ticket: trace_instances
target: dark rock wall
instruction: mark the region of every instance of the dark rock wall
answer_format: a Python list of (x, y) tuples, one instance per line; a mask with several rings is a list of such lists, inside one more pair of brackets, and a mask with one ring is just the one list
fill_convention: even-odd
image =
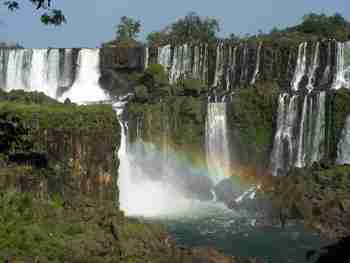
[[(15, 120), (26, 128), (25, 133), (20, 135), (31, 144), (30, 151), (41, 153), (47, 157), (49, 170), (43, 182), (38, 181), (37, 185), (50, 183), (51, 187), (63, 194), (69, 189), (77, 193), (82, 193), (93, 197), (97, 200), (114, 200), (118, 202), (117, 176), (119, 163), (117, 153), (120, 143), (120, 128), (116, 118), (116, 115), (111, 106), (97, 106), (53, 105), (47, 105), (1, 104), (0, 112), (9, 118)], [(22, 152), (27, 149), (12, 149), (12, 153)]]

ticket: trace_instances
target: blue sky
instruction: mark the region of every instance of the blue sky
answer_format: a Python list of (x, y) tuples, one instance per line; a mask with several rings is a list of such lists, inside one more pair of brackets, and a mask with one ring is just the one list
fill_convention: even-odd
[[(12, 14), (2, 7), (0, 11), (0, 31), (1, 41), (11, 41), (18, 42), (26, 47), (94, 47), (99, 46), (101, 42), (114, 38), (114, 29), (121, 16), (126, 15), (141, 20), (143, 27), (140, 36), (141, 41), (151, 31), (161, 29), (190, 11), (194, 11), (203, 16), (210, 16), (219, 19), (221, 26), (220, 36), (225, 36), (232, 32), (236, 34), (255, 33), (259, 30), (268, 31), (274, 26), (283, 27), (298, 23), (304, 14), (310, 12), (323, 12), (327, 14), (340, 13), (350, 21), (350, 0), (245, 0), (241, 1), (235, 0), (143, 0), (52, 0), (55, 7), (63, 10), (69, 22), (61, 27), (49, 27), (42, 25), (39, 21), (40, 12), (36, 12), (29, 4), (25, 4), (22, 9)], [(19, 2), (26, 2), (25, 0)]]

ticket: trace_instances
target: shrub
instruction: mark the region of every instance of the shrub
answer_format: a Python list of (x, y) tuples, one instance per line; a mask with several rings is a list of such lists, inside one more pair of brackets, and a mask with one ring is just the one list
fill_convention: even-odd
[(143, 85), (140, 85), (135, 87), (135, 96), (137, 101), (142, 102), (146, 102), (148, 99), (148, 92), (147, 87)]
[(180, 84), (183, 88), (186, 95), (193, 95), (198, 96), (199, 94), (207, 89), (207, 86), (201, 80), (197, 79), (185, 79), (180, 82)]

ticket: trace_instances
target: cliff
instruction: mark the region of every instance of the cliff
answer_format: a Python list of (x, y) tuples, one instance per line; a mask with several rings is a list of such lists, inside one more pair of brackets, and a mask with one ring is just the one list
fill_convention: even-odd
[[(22, 127), (22, 131), (18, 133), (18, 138), (13, 138), (14, 143), (9, 150), (8, 161), (22, 165), (32, 165), (26, 161), (26, 157), (33, 153), (39, 153), (48, 160), (47, 167), (53, 169), (55, 174), (50, 180), (57, 179), (54, 187), (63, 193), (66, 184), (77, 189), (81, 193), (91, 195), (98, 199), (118, 200), (116, 189), (118, 162), (116, 152), (120, 143), (119, 133), (120, 129), (114, 112), (111, 106), (107, 105), (81, 106), (61, 104), (33, 104), (2, 102), (0, 106), (0, 113), (2, 121), (17, 127)], [(23, 140), (28, 145), (25, 149)]]

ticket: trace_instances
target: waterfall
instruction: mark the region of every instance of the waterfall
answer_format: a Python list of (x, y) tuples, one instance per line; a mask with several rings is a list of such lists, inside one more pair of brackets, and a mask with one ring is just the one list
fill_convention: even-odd
[(298, 53), (297, 64), (295, 70), (293, 79), (291, 84), (292, 90), (296, 91), (299, 89), (299, 85), (301, 81), (305, 74), (306, 68), (306, 62), (307, 46), (307, 42), (303, 43), (301, 43), (298, 48)]
[(145, 52), (144, 65), (144, 69), (147, 69), (149, 64), (149, 48), (147, 47), (145, 47)]
[[(73, 84), (74, 78), (74, 67), (73, 54), (73, 50), (71, 49), (65, 49), (63, 50), (64, 54), (63, 59), (63, 63), (61, 63), (62, 67), (60, 71), (59, 86), (60, 87), (68, 88)], [(56, 94), (58, 97), (62, 94)]]
[[(99, 49), (83, 49), (79, 50), (77, 77), (74, 81), (74, 62), (72, 49), (65, 49), (61, 51), (65, 54), (60, 55), (61, 50), (57, 49), (5, 49), (0, 54), (2, 63), (1, 66), (1, 88), (8, 91), (12, 90), (21, 89), (28, 91), (35, 91), (42, 92), (51, 97), (62, 101), (69, 97), (73, 102), (82, 102), (108, 100), (108, 98), (100, 87), (98, 82), (100, 77), (99, 64)], [(65, 88), (63, 96), (59, 88)]]
[[(193, 199), (183, 187), (184, 178), (183, 172), (186, 167), (185, 163), (176, 164), (177, 156), (169, 149), (165, 149), (166, 153), (170, 155), (165, 157), (163, 152), (159, 151), (158, 147), (152, 143), (143, 142), (142, 138), (137, 138), (137, 140), (132, 142), (129, 139), (129, 122), (123, 118), (124, 108), (127, 102), (121, 100), (113, 104), (121, 129), (121, 144), (118, 153), (118, 157), (120, 161), (118, 183), (120, 191), (119, 199), (120, 203), (120, 208), (129, 216), (134, 216), (155, 217), (185, 215), (193, 212), (193, 204), (199, 204), (203, 202)], [(136, 133), (140, 135), (140, 126), (137, 119), (136, 128)], [(177, 185), (176, 177), (182, 183)], [(158, 167), (162, 167), (166, 165), (166, 169), (158, 169)], [(153, 174), (155, 165), (157, 174)], [(215, 201), (215, 196), (212, 191), (212, 196)], [(190, 171), (194, 167), (188, 167)], [(153, 162), (156, 158), (157, 163)]]
[(320, 44), (321, 43), (317, 42), (315, 48), (314, 55), (311, 68), (309, 69), (308, 76), (308, 83), (306, 87), (307, 88), (309, 92), (313, 90), (314, 89), (314, 85), (316, 81), (316, 71), (319, 66), (319, 48)]
[(73, 101), (81, 102), (100, 101), (108, 100), (109, 98), (99, 85), (99, 79), (100, 75), (99, 62), (100, 58), (99, 53), (99, 49), (83, 49), (79, 51), (77, 69), (77, 77), (72, 87), (60, 97), (60, 101), (64, 101), (67, 97)]
[(218, 44), (216, 50), (216, 60), (215, 73), (213, 87), (217, 87), (221, 85), (222, 78), (224, 67), (224, 42), (223, 44), (222, 42)]
[(28, 50), (20, 49), (15, 49), (13, 50), (9, 50), (9, 55), (6, 74), (6, 85), (4, 88), (7, 90), (18, 89), (22, 89), (26, 90), (28, 86), (27, 80), (27, 76), (26, 76), (29, 71), (31, 67), (31, 66), (25, 58), (31, 55), (32, 52)]
[(296, 125), (297, 117), (297, 95), (290, 97), (290, 94), (284, 93), (279, 96), (278, 110), (277, 125), (277, 129), (274, 140), (273, 148), (271, 156), (271, 170), (274, 175), (278, 175), (279, 171), (284, 172), (289, 168), (293, 161), (294, 153), (294, 144), (293, 140), (294, 136), (293, 130)]
[(301, 168), (305, 166), (305, 151), (304, 146), (305, 148), (304, 135), (306, 131), (307, 133), (307, 129), (305, 132), (305, 123), (307, 112), (307, 108), (308, 96), (307, 94), (304, 98), (302, 113), (301, 121), (300, 126), (299, 134), (298, 145), (297, 157), (295, 165), (296, 167)]
[(174, 49), (174, 54), (170, 72), (170, 84), (175, 84), (178, 80), (186, 78), (191, 71), (191, 54), (189, 46), (186, 44), (180, 46), (176, 46)]
[[(47, 93), (45, 94), (49, 94), (50, 97), (56, 97), (57, 93), (57, 89), (59, 85), (60, 79), (60, 70), (59, 65), (60, 67), (59, 54), (59, 50), (57, 49), (49, 49), (47, 53), (47, 60), (46, 77), (46, 81)], [(53, 90), (52, 87), (57, 87)]]
[(241, 67), (240, 78), (240, 83), (243, 84), (247, 81), (248, 71), (248, 48), (245, 44), (243, 47), (243, 56), (240, 67)]
[(340, 140), (337, 146), (337, 156), (336, 163), (341, 165), (344, 164), (350, 164), (350, 115), (348, 115), (346, 119), (345, 124), (342, 130)]
[(314, 130), (309, 132), (313, 132), (313, 143), (311, 153), (311, 163), (309, 164), (320, 161), (322, 159), (324, 152), (325, 129), (325, 114), (326, 116), (325, 107), (325, 99), (326, 91), (325, 93), (324, 91), (317, 94), (317, 100), (316, 117), (315, 121)]
[(262, 43), (259, 43), (259, 45), (257, 51), (256, 65), (255, 70), (253, 76), (253, 77), (250, 84), (252, 85), (255, 84), (257, 76), (258, 76), (260, 64), (260, 56), (262, 45)]
[(336, 72), (332, 86), (332, 89), (339, 89), (343, 87), (346, 88), (350, 88), (350, 54), (349, 56), (350, 50), (350, 42), (344, 43), (338, 42), (337, 45), (337, 49), (336, 68)]
[(301, 118), (297, 119), (299, 114), (297, 99), (300, 95), (290, 95), (286, 93), (280, 95), (279, 100), (278, 109), (277, 130), (275, 136), (271, 158), (271, 170), (274, 175), (278, 175), (280, 169), (283, 174), (293, 165), (299, 168), (312, 165), (315, 162), (321, 161), (324, 156), (325, 150), (326, 118), (326, 92), (323, 91), (315, 94), (308, 94), (304, 96), (301, 112)]
[(230, 175), (230, 158), (229, 143), (227, 131), (227, 116), (226, 103), (208, 103), (208, 109), (206, 123), (206, 152), (207, 162), (210, 175), (211, 174), (215, 185)]
[(169, 45), (165, 45), (167, 46), (160, 47), (158, 48), (158, 52), (157, 63), (162, 65), (166, 71), (167, 70), (168, 70), (171, 64), (171, 46)]

